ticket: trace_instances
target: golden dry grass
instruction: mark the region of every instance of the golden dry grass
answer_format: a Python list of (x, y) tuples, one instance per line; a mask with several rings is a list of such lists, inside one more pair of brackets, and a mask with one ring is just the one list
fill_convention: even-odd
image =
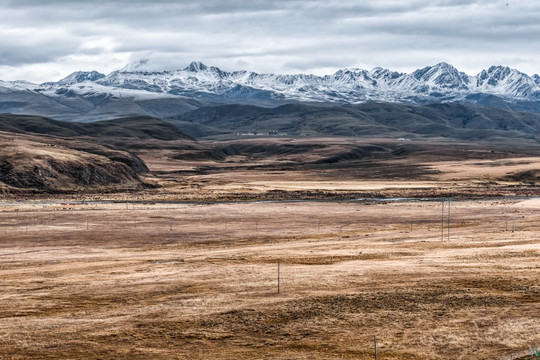
[[(174, 160), (174, 150), (136, 150), (152, 171), (146, 178), (163, 186), (134, 193), (100, 193), (52, 198), (43, 195), (0, 202), (0, 358), (21, 359), (373, 359), (373, 335), (377, 335), (380, 359), (496, 359), (540, 345), (540, 237), (539, 187), (533, 183), (520, 183), (503, 178), (509, 174), (538, 168), (539, 160), (526, 149), (522, 155), (473, 149), (460, 152), (452, 145), (410, 156), (347, 163), (336, 166), (304, 167), (301, 159), (229, 157), (226, 162)], [(364, 202), (343, 200), (364, 197), (410, 197), (453, 197), (450, 239), (446, 227), (441, 234), (441, 201)], [(280, 294), (276, 293), (278, 261), (280, 265)], [(342, 147), (351, 139), (329, 139)], [(310, 139), (297, 139), (290, 142), (314, 142)], [(377, 143), (376, 138), (356, 142)], [(245, 200), (273, 200), (265, 203)]]
[[(540, 301), (540, 215), (535, 201), (468, 201), (453, 202), (451, 238), (441, 240), (440, 202), (408, 202), (373, 204), (349, 202), (243, 203), (197, 205), (175, 204), (137, 204), (135, 210), (126, 210), (126, 203), (101, 203), (71, 206), (54, 203), (2, 207), (0, 240), (0, 272), (3, 284), (0, 305), (0, 352), (5, 359), (182, 359), (205, 358), (234, 359), (315, 359), (373, 359), (373, 334), (378, 337), (379, 359), (477, 359), (496, 358), (540, 343), (539, 305)], [(277, 265), (280, 260), (281, 292), (277, 294)]]

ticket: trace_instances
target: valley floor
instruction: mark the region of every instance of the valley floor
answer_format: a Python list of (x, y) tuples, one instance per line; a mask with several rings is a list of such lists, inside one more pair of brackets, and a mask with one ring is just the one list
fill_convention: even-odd
[(275, 164), (277, 159), (238, 159), (227, 164), (209, 161), (206, 166), (141, 151), (140, 155), (152, 171), (146, 180), (161, 183), (161, 188), (132, 193), (60, 197), (6, 198), (0, 202), (0, 358), (5, 359), (374, 359), (374, 335), (377, 339), (378, 359), (472, 359), (527, 358), (527, 348), (540, 347), (540, 194), (533, 177), (540, 164), (537, 154), (502, 155), (490, 152), (467, 159), (422, 156), (387, 159), (370, 168), (361, 160), (346, 167)]
[[(86, 205), (88, 209), (56, 210), (37, 206), (21, 212), (7, 207), (2, 213), (0, 272), (2, 279), (0, 334), (0, 351), (7, 359), (100, 358), (230, 358), (290, 358), (294, 359), (333, 358), (373, 359), (373, 335), (377, 335), (379, 359), (476, 359), (495, 358), (540, 345), (539, 295), (540, 217), (538, 200), (504, 201), (452, 201), (450, 235), (446, 210), (441, 228), (441, 201), (412, 201), (376, 203), (344, 202), (261, 203), (194, 205), (179, 204), (135, 206), (120, 204)], [(280, 293), (277, 288), (278, 261), (280, 273)]]

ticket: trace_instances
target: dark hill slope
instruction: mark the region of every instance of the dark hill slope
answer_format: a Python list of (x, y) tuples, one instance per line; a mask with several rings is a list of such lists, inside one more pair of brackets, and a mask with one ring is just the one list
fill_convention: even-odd
[(190, 137), (172, 124), (149, 116), (137, 116), (90, 123), (76, 123), (59, 121), (43, 117), (26, 115), (0, 114), (0, 131), (4, 131), (18, 133), (30, 133), (43, 134), (64, 137), (78, 137), (83, 136), (97, 138), (107, 137), (145, 139), (172, 140), (190, 139)]
[(267, 133), (271, 131), (296, 135), (378, 137), (445, 138), (469, 141), (496, 141), (518, 139), (537, 141), (540, 130), (540, 114), (506, 111), (497, 109), (458, 104), (441, 104), (421, 106), (384, 103), (367, 103), (352, 105), (290, 104), (274, 108), (266, 108), (242, 105), (229, 105), (201, 108), (185, 114), (181, 114), (169, 121), (184, 124), (188, 122), (210, 128), (216, 129), (216, 133), (227, 131), (231, 134), (238, 132), (250, 132)]
[(0, 98), (0, 113), (10, 113), (43, 116), (61, 120), (70, 121), (86, 122), (120, 117), (137, 115), (152, 116), (160, 118), (194, 110), (202, 105), (195, 99), (176, 97), (167, 99), (135, 99), (127, 97), (116, 97), (105, 94), (81, 95), (67, 89), (59, 89), (55, 96), (49, 96), (33, 91), (2, 91)]

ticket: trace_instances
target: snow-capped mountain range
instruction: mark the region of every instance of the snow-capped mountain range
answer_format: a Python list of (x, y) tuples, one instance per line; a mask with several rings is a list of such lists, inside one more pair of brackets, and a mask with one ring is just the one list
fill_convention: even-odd
[(348, 103), (360, 103), (370, 101), (378, 101), (425, 104), (445, 102), (494, 103), (496, 107), (501, 104), (534, 103), (533, 110), (540, 107), (540, 75), (531, 76), (506, 66), (493, 66), (475, 75), (469, 75), (444, 62), (409, 73), (402, 73), (380, 68), (366, 70), (354, 68), (340, 70), (330, 75), (319, 76), (306, 74), (287, 75), (264, 74), (248, 71), (237, 71), (229, 72), (194, 61), (186, 67), (176, 71), (145, 71), (146, 60), (140, 60), (107, 75), (95, 71), (87, 72), (76, 72), (59, 81), (37, 84), (21, 81), (0, 81), (0, 112), (5, 112), (6, 106), (2, 106), (2, 96), (13, 92), (45, 96), (50, 102), (63, 97), (62, 104), (67, 106), (76, 99), (117, 98), (138, 100), (192, 98), (198, 101), (254, 103), (281, 103), (293, 101)]

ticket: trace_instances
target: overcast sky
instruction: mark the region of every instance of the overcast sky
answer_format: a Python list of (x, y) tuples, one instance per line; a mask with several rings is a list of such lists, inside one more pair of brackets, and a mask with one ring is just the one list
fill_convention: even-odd
[(150, 58), (149, 65), (153, 70), (182, 68), (195, 59), (228, 70), (246, 69), (261, 72), (329, 74), (346, 67), (358, 67), (368, 69), (379, 66), (405, 72), (444, 61), (471, 75), (491, 65), (508, 65), (531, 75), (540, 71), (540, 1), (401, 0), (317, 0), (309, 1), (287, 0), (194, 0), (176, 1), (154, 0), (99, 0), (85, 1), (63, 0), (0, 0), (0, 80), (24, 79), (35, 82), (55, 81), (77, 70), (97, 70), (106, 74), (138, 59)]

